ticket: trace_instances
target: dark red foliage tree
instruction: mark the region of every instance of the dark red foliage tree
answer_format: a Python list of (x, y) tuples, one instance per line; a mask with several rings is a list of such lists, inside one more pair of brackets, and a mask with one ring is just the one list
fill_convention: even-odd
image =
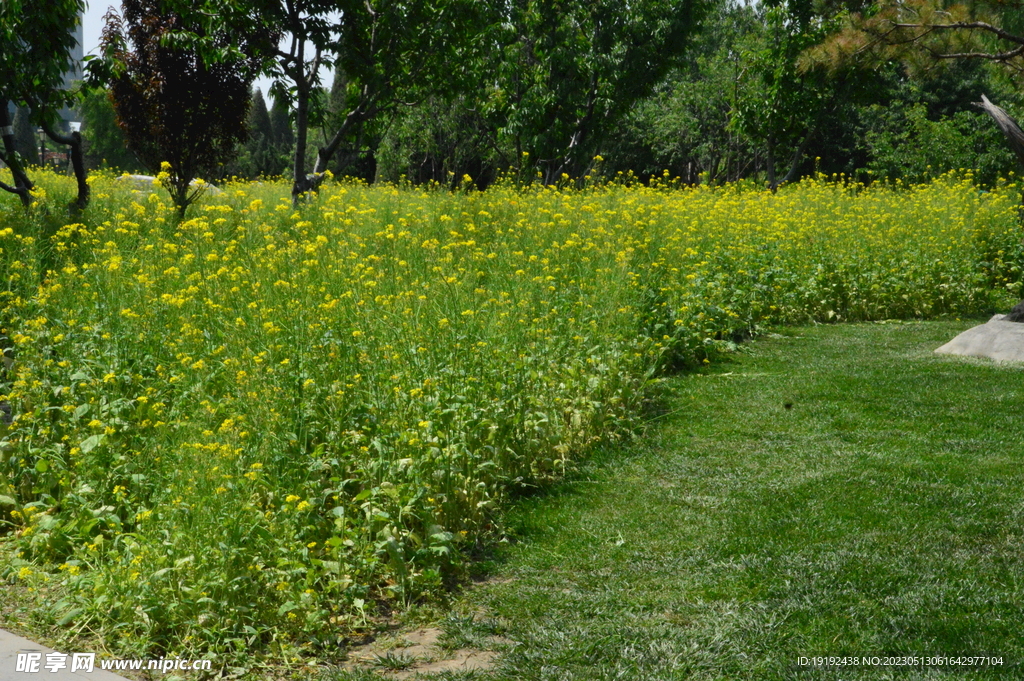
[[(211, 174), (234, 155), (236, 146), (248, 137), (246, 121), (250, 102), (250, 87), (261, 66), (257, 54), (276, 42), (274, 35), (253, 36), (239, 43), (237, 37), (213, 34), (169, 9), (164, 0), (123, 0), (121, 16), (112, 10), (106, 15), (102, 38), (103, 60), (91, 70), (96, 78), (107, 83), (120, 127), (124, 130), (128, 146), (154, 174), (167, 162), (165, 183), (181, 216), (204, 188), (190, 185), (195, 178)], [(202, 39), (206, 48), (220, 46), (231, 58), (205, 61), (198, 50), (189, 48), (189, 42)]]

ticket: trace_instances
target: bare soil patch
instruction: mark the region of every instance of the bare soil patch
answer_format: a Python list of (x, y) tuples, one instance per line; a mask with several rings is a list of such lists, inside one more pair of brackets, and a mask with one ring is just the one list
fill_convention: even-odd
[[(492, 650), (461, 648), (453, 651), (444, 648), (438, 643), (443, 631), (438, 628), (420, 628), (412, 631), (378, 639), (368, 644), (350, 650), (348, 662), (343, 666), (347, 669), (376, 667), (386, 679), (405, 679), (451, 671), (487, 670), (493, 667), (498, 653)], [(491, 637), (495, 646), (509, 642), (499, 637)]]

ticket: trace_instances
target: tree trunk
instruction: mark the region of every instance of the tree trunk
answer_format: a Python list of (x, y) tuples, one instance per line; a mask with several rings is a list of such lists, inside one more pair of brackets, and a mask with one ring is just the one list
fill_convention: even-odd
[(1005, 136), (1010, 146), (1014, 152), (1022, 169), (1024, 169), (1024, 133), (1013, 119), (1001, 108), (991, 103), (986, 96), (982, 94), (982, 101), (973, 105), (982, 109), (991, 116)]
[(325, 173), (332, 157), (336, 154), (341, 143), (351, 131), (382, 110), (373, 103), (375, 99), (372, 93), (364, 93), (362, 101), (346, 115), (344, 120), (327, 145), (318, 149), (312, 173), (305, 173), (305, 148), (308, 137), (308, 118), (309, 92), (300, 87), (297, 93), (296, 122), (296, 133), (297, 139), (294, 160), (294, 176), (292, 193), (293, 206), (297, 207), (301, 196), (309, 192), (315, 192), (326, 177)]
[(800, 164), (802, 161), (808, 145), (816, 131), (816, 127), (812, 126), (799, 144), (790, 161), (790, 167), (785, 177), (779, 182), (777, 186), (772, 188), (773, 193), (779, 186), (792, 182), (796, 179)]
[[(1024, 133), (1013, 118), (1008, 115), (1003, 109), (991, 103), (986, 96), (982, 94), (982, 102), (974, 103), (976, 107), (980, 108), (990, 115), (1003, 133), (1016, 156), (1020, 167), (1024, 171)], [(1022, 194), (1022, 205), (1019, 211), (1022, 221), (1024, 221), (1024, 194)]]
[(301, 196), (311, 190), (310, 182), (305, 169), (305, 157), (308, 134), (308, 119), (309, 93), (305, 83), (297, 83), (296, 104), (296, 146), (293, 161), (293, 178), (292, 199), (293, 207), (298, 207)]
[(82, 149), (82, 138), (80, 132), (74, 131), (69, 135), (63, 135), (54, 130), (48, 123), (44, 123), (42, 127), (47, 136), (55, 142), (70, 147), (70, 151), (73, 170), (77, 181), (78, 195), (77, 200), (70, 205), (73, 213), (84, 210), (89, 201), (90, 188), (87, 182), (87, 176)]
[(767, 139), (766, 150), (766, 157), (767, 173), (768, 187), (774, 194), (777, 189), (775, 161), (775, 141), (773, 135), (769, 135)]
[(23, 204), (27, 208), (31, 206), (32, 200), (30, 193), (33, 185), (21, 166), (17, 155), (13, 128), (11, 122), (8, 107), (8, 101), (0, 98), (0, 135), (3, 143), (4, 151), (0, 158), (11, 170), (14, 178), (14, 187), (0, 181), (0, 189), (19, 195)]
[(363, 123), (378, 112), (377, 108), (368, 102), (369, 96), (364, 95), (364, 100), (346, 115), (345, 119), (326, 146), (319, 149), (313, 173), (318, 178), (316, 182), (318, 186), (320, 176), (327, 170), (330, 160), (335, 154), (343, 139), (355, 128)]
[[(982, 102), (973, 105), (982, 109), (993, 118), (997, 125), (1003, 133), (1016, 156), (1020, 167), (1024, 170), (1024, 133), (1013, 118), (1008, 115), (1003, 109), (991, 103), (986, 96), (982, 94)], [(1024, 300), (1021, 300), (1004, 319), (1005, 321), (1024, 322)], [(1022, 195), (1022, 204), (1019, 210), (1019, 216), (1024, 222), (1024, 195)]]

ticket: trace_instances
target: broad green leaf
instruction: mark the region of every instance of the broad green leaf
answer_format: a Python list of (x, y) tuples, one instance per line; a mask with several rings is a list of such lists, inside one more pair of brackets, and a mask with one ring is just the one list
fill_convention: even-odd
[(97, 434), (91, 436), (80, 443), (79, 447), (84, 454), (87, 454), (97, 447), (102, 441), (104, 437), (102, 434)]

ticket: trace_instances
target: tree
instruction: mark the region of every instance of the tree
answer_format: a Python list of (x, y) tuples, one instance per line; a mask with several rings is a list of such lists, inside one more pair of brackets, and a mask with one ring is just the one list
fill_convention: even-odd
[(897, 58), (919, 68), (928, 68), (933, 61), (982, 60), (1001, 63), (1019, 75), (1024, 67), (1024, 0), (973, 0), (969, 2), (952, 2), (948, 0), (878, 0), (855, 8), (863, 11), (848, 13), (845, 25), (818, 48), (808, 54), (807, 59), (835, 65), (855, 59), (876, 61)]
[(563, 175), (581, 176), (591, 164), (595, 151), (636, 102), (646, 97), (678, 61), (708, 7), (704, 0), (641, 0), (626, 4), (613, 0), (599, 0), (583, 3), (568, 3), (561, 0), (516, 0), (499, 6), (490, 43), (494, 45), (485, 99), (502, 134), (512, 139), (520, 160), (524, 151), (541, 172), (546, 184), (557, 180)]
[[(275, 143), (275, 137), (269, 112), (261, 90), (257, 88), (252, 94), (246, 122), (248, 137), (236, 159), (224, 167), (224, 175), (253, 178), (279, 175), (284, 165), (283, 159), (287, 157), (287, 151), (282, 155), (281, 146)], [(287, 116), (284, 121), (287, 125)]]
[(266, 102), (260, 89), (256, 88), (252, 94), (249, 112), (247, 121), (251, 136), (265, 140), (269, 142), (272, 138), (273, 134), (273, 130), (269, 113)]
[(109, 91), (101, 88), (92, 88), (84, 92), (80, 106), (82, 118), (82, 129), (85, 133), (85, 157), (91, 167), (109, 166), (124, 171), (134, 172), (142, 169), (139, 161), (127, 147), (125, 134), (117, 124), (116, 114), (110, 99)]
[(400, 110), (387, 127), (376, 147), (377, 178), (396, 182), (404, 178), (416, 183), (434, 182), (454, 187), (462, 183), (466, 175), (472, 176), (476, 186), (482, 189), (492, 182), (502, 169), (509, 167), (513, 160), (513, 151), (498, 144), (495, 127), (482, 115), (480, 105), (464, 95), (456, 98), (430, 97), (414, 106)]
[(246, 145), (246, 153), (249, 159), (252, 177), (280, 175), (282, 167), (279, 148), (274, 141), (274, 131), (269, 112), (261, 90), (257, 88), (253, 94), (250, 106), (247, 123), (250, 138)]
[(655, 89), (651, 96), (637, 103), (621, 124), (611, 133), (602, 165), (606, 172), (633, 172), (643, 179), (666, 171), (690, 184), (703, 180), (711, 182), (731, 181), (762, 171), (763, 149), (735, 126), (730, 125), (745, 64), (740, 60), (741, 48), (763, 29), (755, 7), (726, 0), (718, 0), (706, 17), (689, 50), (682, 57), (680, 62)]
[[(413, 106), (400, 107), (395, 116), (386, 115), (374, 117), (357, 126), (338, 146), (329, 169), (336, 175), (361, 177), (372, 182), (376, 177), (378, 169), (375, 152), (379, 147), (384, 131), (392, 128), (394, 120), (401, 118), (413, 111), (419, 111), (423, 103), (418, 103)], [(321, 126), (325, 142), (342, 125), (348, 113), (349, 99), (348, 90), (351, 80), (340, 65), (336, 67), (330, 90), (326, 95), (326, 108)]]
[[(877, 0), (858, 11), (850, 13), (843, 27), (803, 55), (800, 65), (805, 69), (821, 64), (834, 71), (850, 64), (869, 67), (891, 60), (901, 61), (913, 72), (928, 71), (937, 64), (979, 61), (1003, 65), (1020, 90), (1024, 70), (1024, 0), (976, 0), (965, 3), (955, 3), (948, 0)], [(1020, 140), (1014, 134), (1015, 122), (1005, 111), (983, 96), (976, 106), (991, 116), (1018, 157), (1020, 166), (1024, 170), (1024, 154), (1019, 151)]]
[(82, 150), (82, 138), (78, 132), (64, 134), (57, 129), (58, 109), (72, 102), (73, 94), (64, 89), (64, 75), (72, 65), (71, 52), (76, 42), (72, 32), (84, 7), (84, 0), (50, 0), (46, 3), (22, 0), (6, 0), (0, 4), (0, 84), (0, 128), (3, 144), (0, 159), (11, 169), (14, 185), (0, 182), (0, 189), (17, 194), (27, 208), (31, 203), (30, 192), (33, 186), (17, 153), (8, 107), (10, 102), (31, 109), (31, 120), (40, 126), (53, 141), (70, 147), (73, 168), (78, 184), (78, 197), (73, 205), (74, 209), (83, 209), (88, 202), (89, 192)]
[[(850, 13), (843, 27), (803, 56), (802, 67), (822, 63), (833, 70), (852, 63), (867, 67), (889, 60), (899, 60), (914, 71), (925, 71), (942, 62), (983, 61), (1003, 65), (1020, 88), (1024, 71), (1024, 0), (975, 0), (963, 3), (946, 0), (877, 0), (858, 11)], [(977, 105), (993, 117), (1013, 148), (1015, 141), (987, 99)]]
[[(802, 52), (823, 40), (835, 23), (833, 13), (826, 8), (814, 12), (808, 3), (797, 0), (772, 0), (758, 7), (762, 30), (758, 39), (749, 43), (743, 51), (744, 69), (734, 102), (734, 113), (731, 124), (762, 146), (765, 152), (767, 185), (774, 192), (780, 184), (795, 181), (812, 140), (824, 131), (826, 125), (835, 126), (841, 109), (855, 96), (857, 87), (863, 84), (859, 74), (849, 69), (835, 69), (830, 73), (817, 67), (798, 68), (798, 59)], [(779, 171), (784, 158), (786, 165)]]
[(873, 105), (858, 107), (855, 125), (865, 156), (858, 167), (869, 170), (871, 179), (901, 180), (906, 183), (926, 182), (950, 170), (971, 168), (976, 183), (982, 186), (993, 186), (1015, 169), (1016, 161), (1011, 151), (1003, 143), (1002, 134), (974, 104), (983, 92), (1017, 111), (1021, 98), (992, 64), (974, 60), (963, 60), (910, 77), (903, 65), (897, 62), (872, 69), (880, 96)]
[[(238, 37), (260, 30), (278, 31), (287, 37), (286, 48), (271, 48), (265, 55), (274, 59), (267, 69), (275, 81), (270, 93), (276, 101), (287, 102), (294, 116), (295, 144), (293, 159), (293, 202), (318, 187), (336, 150), (368, 120), (394, 111), (397, 106), (422, 99), (427, 94), (451, 89), (472, 60), (466, 58), (466, 53), (479, 48), (480, 3), (470, 0), (258, 0), (244, 4), (236, 0), (176, 1), (174, 7), (211, 26), (225, 27)], [(317, 152), (310, 173), (306, 164), (309, 129), (324, 122), (325, 98), (320, 73), (321, 66), (339, 66), (349, 78), (345, 93), (345, 113)], [(191, 44), (202, 44), (206, 54), (215, 54), (209, 40), (194, 40), (189, 36)]]
[[(294, 2), (284, 16), (286, 31), (296, 39), (291, 50), (278, 52), (278, 82), (275, 97), (282, 93), (282, 80), (287, 79), (295, 93), (296, 144), (295, 148), (293, 197), (297, 201), (302, 194), (316, 189), (338, 148), (367, 122), (377, 116), (390, 114), (401, 103), (424, 99), (427, 94), (446, 91), (458, 81), (466, 52), (473, 48), (480, 28), (474, 2), (467, 0), (347, 0), (332, 7), (342, 11), (324, 34), (309, 7), (305, 16)], [(318, 72), (320, 63), (332, 63), (347, 76), (343, 97), (337, 96), (339, 110), (344, 112), (333, 127), (333, 133), (318, 150), (311, 173), (305, 171), (305, 148), (309, 123), (323, 119), (324, 105)], [(315, 47), (311, 60), (307, 57), (301, 43), (308, 39)]]
[[(204, 189), (192, 186), (193, 178), (216, 172), (220, 164), (232, 158), (237, 144), (245, 141), (250, 87), (262, 63), (256, 55), (273, 43), (272, 33), (256, 33), (242, 37), (215, 30), (207, 31), (202, 24), (190, 22), (189, 16), (171, 12), (164, 0), (122, 0), (123, 17), (112, 10), (106, 16), (102, 40), (103, 58), (92, 74), (108, 83), (119, 125), (125, 133), (129, 147), (152, 172), (167, 170), (166, 185), (181, 216)], [(207, 40), (209, 45), (224, 50), (225, 58), (210, 62), (197, 50), (171, 38), (191, 34)]]
[(271, 128), (271, 139), (276, 148), (280, 149), (291, 150), (294, 143), (294, 133), (291, 126), (289, 107), (282, 97), (274, 100), (270, 110), (269, 117)]

